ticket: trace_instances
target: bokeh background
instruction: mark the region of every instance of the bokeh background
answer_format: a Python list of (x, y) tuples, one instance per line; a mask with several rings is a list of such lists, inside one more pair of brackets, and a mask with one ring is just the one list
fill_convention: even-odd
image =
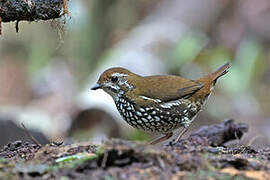
[(45, 143), (49, 141), (91, 141), (99, 143), (108, 138), (115, 137), (133, 140), (150, 140), (157, 134), (149, 134), (135, 130), (127, 125), (120, 117), (110, 96), (100, 90), (90, 92), (90, 88), (104, 70), (110, 67), (120, 66), (142, 75), (165, 74), (180, 75), (187, 78), (194, 79), (211, 72), (224, 63), (229, 61), (233, 64), (230, 72), (225, 76), (219, 79), (215, 90), (204, 109), (196, 119), (187, 135), (201, 126), (220, 122), (231, 117), (236, 121), (248, 123), (250, 127), (249, 132), (241, 142), (259, 147), (270, 145), (270, 23), (270, 1), (266, 0), (188, 0), (70, 0), (68, 4), (71, 16), (48, 22), (20, 22), (19, 33), (15, 33), (14, 23), (4, 24), (0, 38), (0, 146), (12, 141), (23, 138), (29, 140), (21, 126), (22, 122), (41, 143)]

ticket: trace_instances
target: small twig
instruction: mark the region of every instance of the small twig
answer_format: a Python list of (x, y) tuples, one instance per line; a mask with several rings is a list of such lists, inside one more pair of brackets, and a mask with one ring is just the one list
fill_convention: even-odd
[(2, 33), (2, 18), (0, 16), (0, 36)]
[(21, 124), (24, 129), (26, 133), (33, 142), (40, 148), (42, 147), (38, 142), (31, 134), (28, 129), (27, 129), (23, 123), (21, 123)]
[(106, 151), (105, 150), (104, 155), (101, 166), (103, 168), (107, 167), (106, 166), (107, 161), (108, 157), (108, 151)]
[(162, 157), (157, 156), (157, 159), (159, 163), (159, 165), (162, 169), (166, 169), (164, 168), (166, 167), (164, 161), (160, 158)]
[(255, 141), (256, 140), (259, 138), (261, 138), (265, 137), (261, 134), (259, 134), (255, 136), (250, 139), (247, 146), (251, 146)]
[(260, 135), (257, 135), (250, 139), (248, 143), (243, 149), (241, 152), (241, 153), (245, 153), (244, 152), (247, 148), (248, 147), (249, 147), (253, 144), (255, 140), (261, 137), (265, 137), (264, 136), (259, 134)]
[(15, 24), (16, 32), (17, 34), (19, 30), (19, 20), (17, 20)]
[(234, 132), (236, 139), (238, 144), (240, 144), (240, 141), (241, 137), (238, 137), (237, 132)]

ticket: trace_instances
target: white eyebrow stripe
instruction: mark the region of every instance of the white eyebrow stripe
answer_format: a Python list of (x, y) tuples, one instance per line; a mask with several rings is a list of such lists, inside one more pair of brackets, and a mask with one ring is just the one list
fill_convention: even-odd
[(115, 72), (117, 73), (113, 73), (112, 76), (113, 77), (119, 77), (119, 79), (118, 84), (121, 85), (125, 85), (128, 89), (132, 90), (134, 87), (130, 84), (127, 82), (129, 81), (122, 77), (127, 77), (128, 75), (129, 74), (121, 73)]
[(112, 76), (123, 77), (129, 76), (127, 74), (121, 73), (113, 73)]

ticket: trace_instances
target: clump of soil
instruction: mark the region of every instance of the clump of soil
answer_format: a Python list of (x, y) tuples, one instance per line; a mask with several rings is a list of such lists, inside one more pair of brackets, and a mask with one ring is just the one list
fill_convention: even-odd
[(0, 179), (6, 179), (10, 178), (17, 179), (50, 179), (54, 178), (79, 179), (150, 179), (224, 179), (240, 178), (245, 179), (270, 179), (270, 148), (263, 149), (259, 151), (249, 146), (245, 146), (238, 144), (228, 147), (224, 145), (227, 142), (242, 137), (249, 127), (245, 124), (235, 123), (230, 119), (220, 124), (203, 127), (187, 138), (180, 141), (176, 144), (169, 144), (158, 146), (152, 146), (145, 143), (133, 142), (123, 140), (115, 139), (110, 140), (99, 146), (89, 143), (77, 143), (69, 145), (61, 144), (50, 144), (40, 147), (39, 146), (19, 141), (6, 145), (0, 152)]

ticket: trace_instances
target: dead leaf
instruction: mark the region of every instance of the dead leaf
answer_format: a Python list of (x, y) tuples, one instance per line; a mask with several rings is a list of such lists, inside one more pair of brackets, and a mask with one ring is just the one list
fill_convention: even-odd
[(225, 168), (220, 171), (222, 173), (226, 173), (232, 175), (243, 175), (249, 178), (253, 178), (259, 180), (270, 180), (270, 173), (269, 173), (265, 171), (258, 171), (252, 170), (244, 171), (240, 171), (236, 169), (232, 168)]

